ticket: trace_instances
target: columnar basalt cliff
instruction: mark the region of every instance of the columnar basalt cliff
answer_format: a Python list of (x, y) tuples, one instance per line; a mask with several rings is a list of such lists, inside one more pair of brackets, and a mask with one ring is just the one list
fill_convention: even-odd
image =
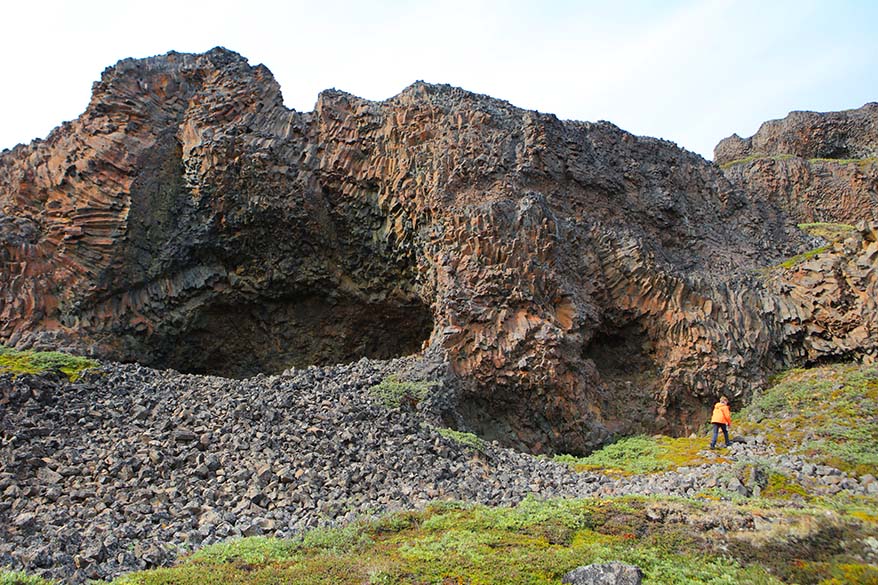
[(830, 221), (853, 224), (862, 219), (878, 219), (878, 103), (868, 103), (860, 109), (829, 113), (792, 112), (785, 119), (765, 122), (754, 136), (744, 139), (734, 135), (721, 141), (715, 149), (714, 160), (723, 167), (728, 178), (747, 192), (750, 198), (765, 198), (784, 208), (794, 220), (801, 222)]
[[(750, 188), (742, 178), (662, 140), (632, 136), (610, 124), (563, 121), (457, 88), (417, 83), (385, 102), (371, 102), (337, 91), (324, 91), (310, 114), (288, 110), (270, 72), (222, 48), (200, 55), (175, 54), (121, 62), (104, 72), (85, 113), (47, 138), (0, 155), (0, 341), (12, 345), (69, 348), (100, 356), (198, 372), (243, 376), (298, 365), (344, 362), (363, 356), (381, 358), (421, 351), (446, 366), (449, 385), (457, 388), (457, 419), (482, 435), (536, 451), (585, 451), (616, 431), (692, 428), (717, 393), (746, 394), (778, 367), (830, 358), (875, 356), (878, 329), (875, 320), (875, 228), (865, 223), (848, 241), (791, 270), (764, 270), (814, 243), (794, 225), (801, 214), (788, 200)], [(875, 208), (856, 204), (845, 219), (872, 220)]]

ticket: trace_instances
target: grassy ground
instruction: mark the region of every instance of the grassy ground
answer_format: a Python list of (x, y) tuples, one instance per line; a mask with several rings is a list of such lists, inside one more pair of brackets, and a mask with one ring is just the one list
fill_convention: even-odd
[(855, 474), (878, 473), (878, 366), (867, 366), (852, 364), (835, 364), (816, 368), (791, 370), (780, 377), (775, 385), (755, 397), (749, 406), (740, 413), (739, 432), (764, 434), (779, 452), (799, 453), (805, 455), (814, 463), (827, 464)]
[(85, 370), (98, 366), (97, 362), (89, 359), (56, 352), (42, 352), (20, 351), (0, 345), (0, 373), (9, 372), (15, 374), (33, 374), (45, 372), (60, 372), (67, 376), (71, 381), (75, 381)]
[[(637, 565), (645, 572), (645, 583), (773, 584), (787, 582), (832, 583), (832, 578), (855, 574), (878, 580), (878, 571), (856, 557), (864, 541), (878, 533), (878, 526), (866, 521), (844, 520), (837, 514), (803, 515), (803, 511), (781, 512), (731, 504), (627, 497), (614, 499), (528, 500), (513, 508), (494, 508), (456, 503), (437, 504), (421, 512), (406, 512), (340, 528), (311, 531), (297, 541), (257, 537), (227, 542), (200, 550), (173, 568), (135, 573), (114, 581), (115, 585), (156, 585), (216, 583), (264, 584), (273, 583), (330, 584), (379, 583), (557, 584), (564, 573), (580, 565), (617, 560)], [(774, 522), (798, 533), (795, 546), (771, 530), (757, 535), (745, 525), (753, 515), (773, 516)], [(823, 540), (842, 536), (850, 545), (825, 547)], [(713, 526), (726, 524), (730, 529), (717, 532)]]
[(647, 473), (654, 473), (673, 470), (681, 466), (690, 466), (708, 462), (726, 462), (721, 458), (707, 459), (699, 453), (707, 448), (709, 443), (705, 433), (702, 437), (691, 438), (687, 437), (673, 438), (665, 436), (637, 436), (623, 438), (585, 457), (576, 458), (569, 455), (561, 455), (554, 458), (558, 462), (567, 463), (577, 471), (597, 471), (614, 476), (623, 476)]
[(0, 570), (0, 585), (55, 585), (55, 582), (46, 580), (41, 578), (16, 571), (8, 571)]
[[(831, 465), (853, 474), (878, 473), (878, 367), (855, 364), (835, 364), (809, 369), (795, 369), (777, 377), (774, 385), (754, 397), (751, 404), (738, 413), (733, 413), (733, 433), (765, 436), (766, 440), (774, 445), (778, 453), (792, 453), (806, 455), (812, 463)], [(674, 438), (662, 436), (639, 436), (623, 438), (586, 457), (556, 456), (556, 461), (568, 463), (579, 471), (598, 471), (619, 476), (667, 471), (683, 466), (697, 465), (709, 461), (700, 454), (708, 445), (705, 431), (702, 436)], [(710, 461), (727, 462), (721, 458)]]

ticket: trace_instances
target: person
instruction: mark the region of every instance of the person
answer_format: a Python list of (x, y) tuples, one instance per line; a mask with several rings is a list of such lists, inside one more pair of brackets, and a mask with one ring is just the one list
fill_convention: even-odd
[(711, 418), (711, 422), (713, 426), (712, 437), (710, 448), (715, 450), (720, 428), (723, 433), (725, 441), (725, 446), (729, 448), (730, 444), (728, 431), (731, 424), (731, 416), (728, 397), (722, 396), (719, 402), (715, 404)]

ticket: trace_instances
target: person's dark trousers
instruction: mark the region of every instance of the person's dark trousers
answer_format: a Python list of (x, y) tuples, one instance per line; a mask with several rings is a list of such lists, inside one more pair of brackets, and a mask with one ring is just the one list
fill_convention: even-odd
[(723, 433), (725, 441), (725, 446), (729, 448), (730, 443), (727, 426), (726, 424), (718, 423), (712, 423), (713, 426), (712, 439), (710, 446), (711, 450), (715, 448), (718, 437), (718, 431), (721, 429)]

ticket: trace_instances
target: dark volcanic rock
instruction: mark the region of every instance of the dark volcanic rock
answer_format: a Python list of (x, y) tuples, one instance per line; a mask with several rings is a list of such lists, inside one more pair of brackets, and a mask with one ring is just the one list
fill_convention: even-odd
[(752, 156), (767, 156), (788, 155), (801, 158), (852, 159), (870, 158), (878, 156), (878, 103), (871, 102), (858, 109), (826, 113), (803, 111), (791, 112), (786, 118), (766, 122), (762, 124), (756, 134), (749, 138), (742, 138), (735, 134), (723, 140), (715, 147), (714, 160), (718, 165)]
[(727, 177), (752, 199), (766, 199), (781, 207), (797, 222), (839, 222), (853, 224), (863, 220), (878, 220), (878, 103), (868, 103), (860, 109), (828, 113), (806, 112), (792, 112), (785, 119), (765, 122), (755, 135), (745, 140), (735, 135), (720, 141), (715, 150), (715, 162), (723, 166)]
[[(789, 292), (815, 293), (812, 278), (788, 286), (783, 274), (770, 287), (757, 278), (758, 270), (813, 244), (790, 223), (782, 201), (746, 192), (710, 163), (665, 141), (633, 136), (609, 124), (565, 121), (455, 88), (418, 83), (380, 104), (337, 91), (324, 91), (310, 114), (287, 110), (272, 74), (224, 48), (201, 55), (176, 54), (121, 62), (105, 71), (86, 112), (47, 138), (0, 154), (0, 341), (22, 347), (68, 348), (104, 357), (204, 373), (245, 376), (299, 366), (405, 355), (424, 349), (442, 378), (455, 387), (457, 425), (532, 451), (585, 451), (616, 431), (688, 429), (701, 422), (716, 392), (743, 395), (759, 384), (766, 373), (806, 358), (874, 355), (874, 318), (868, 317), (843, 350), (808, 342), (808, 336), (833, 337), (835, 331), (803, 325), (835, 310), (817, 296), (803, 300)], [(858, 288), (838, 292), (857, 299), (874, 291), (874, 257), (862, 240), (829, 252), (826, 267), (858, 263)], [(160, 455), (170, 471), (189, 465), (217, 439), (186, 423), (198, 441), (174, 440), (181, 453)], [(844, 308), (847, 323), (870, 301)], [(146, 418), (158, 404), (143, 404), (136, 417)], [(127, 474), (138, 474), (131, 462), (120, 464)]]

